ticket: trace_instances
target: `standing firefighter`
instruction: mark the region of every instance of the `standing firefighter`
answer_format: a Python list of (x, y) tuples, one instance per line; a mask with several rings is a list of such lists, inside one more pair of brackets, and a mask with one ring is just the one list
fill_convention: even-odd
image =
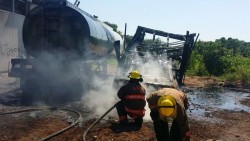
[(119, 118), (119, 124), (124, 125), (128, 124), (127, 115), (134, 119), (135, 122), (134, 122), (137, 127), (141, 128), (143, 120), (143, 118), (145, 114), (145, 110), (144, 108), (146, 104), (145, 95), (146, 94), (145, 89), (138, 83), (143, 81), (142, 76), (138, 71), (132, 71), (128, 76), (130, 79), (128, 83), (120, 88), (117, 94), (117, 95), (121, 100), (116, 106)]
[[(154, 129), (154, 130), (156, 134), (157, 141), (190, 141), (190, 135), (188, 119), (186, 112), (186, 110), (188, 107), (188, 100), (186, 95), (182, 92), (178, 90), (171, 88), (163, 88), (163, 89), (153, 92), (152, 93), (148, 95), (147, 100), (150, 110), (151, 110), (150, 115), (153, 121)], [(168, 122), (171, 121), (172, 119), (172, 125), (170, 130), (170, 134), (169, 131)]]

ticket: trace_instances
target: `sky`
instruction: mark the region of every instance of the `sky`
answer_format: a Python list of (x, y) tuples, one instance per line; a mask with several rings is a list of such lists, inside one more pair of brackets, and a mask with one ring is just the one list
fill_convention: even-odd
[[(105, 21), (118, 25), (118, 30), (124, 33), (125, 23), (127, 23), (127, 34), (132, 36), (136, 33), (137, 26), (141, 26), (163, 31), (166, 32), (185, 35), (187, 30), (191, 33), (199, 34), (199, 40), (206, 41), (214, 41), (222, 37), (229, 38), (229, 37), (243, 41), (250, 42), (250, 0), (107, 0), (80, 0), (79, 8), (80, 8), (90, 14), (98, 16), (98, 20)], [(74, 4), (75, 0), (67, 0)]]

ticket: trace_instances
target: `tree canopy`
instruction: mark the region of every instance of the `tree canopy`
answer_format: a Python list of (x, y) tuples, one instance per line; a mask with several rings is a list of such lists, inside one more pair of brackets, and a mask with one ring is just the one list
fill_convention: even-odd
[(212, 76), (216, 76), (223, 77), (227, 79), (241, 80), (248, 81), (250, 80), (250, 43), (248, 42), (241, 41), (237, 39), (227, 38), (223, 37), (219, 39), (218, 39), (213, 42), (211, 41), (207, 42), (203, 41), (198, 41), (189, 61), (188, 73), (189, 75)]

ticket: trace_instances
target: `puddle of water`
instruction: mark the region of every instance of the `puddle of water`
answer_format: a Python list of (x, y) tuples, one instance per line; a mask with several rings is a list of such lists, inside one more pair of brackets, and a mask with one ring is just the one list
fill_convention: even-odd
[(191, 105), (190, 109), (192, 109), (192, 114), (196, 116), (208, 116), (209, 118), (209, 115), (204, 115), (206, 114), (212, 111), (214, 111), (218, 109), (230, 110), (239, 111), (244, 111), (250, 113), (250, 107), (246, 106), (241, 104), (240, 101), (241, 100), (245, 98), (249, 95), (248, 93), (231, 91), (226, 89), (193, 89), (192, 91), (187, 93)]

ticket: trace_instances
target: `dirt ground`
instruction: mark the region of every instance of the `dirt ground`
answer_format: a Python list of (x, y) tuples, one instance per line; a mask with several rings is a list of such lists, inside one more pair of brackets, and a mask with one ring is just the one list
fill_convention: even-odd
[(213, 77), (204, 77), (193, 76), (189, 77), (185, 77), (184, 80), (183, 79), (185, 85), (189, 87), (201, 88), (204, 87), (222, 87), (231, 89), (237, 91), (241, 91), (250, 93), (250, 85), (248, 84), (246, 84), (240, 81), (232, 82), (227, 82), (221, 81)]
[[(68, 126), (77, 119), (77, 116), (61, 111), (40, 111), (36, 112), (29, 112), (6, 115), (0, 115), (0, 141), (34, 141), (39, 140), (50, 134)], [(219, 109), (214, 111), (203, 117), (194, 117), (191, 112), (187, 110), (189, 117), (191, 132), (191, 141), (249, 141), (250, 137), (250, 113), (242, 111), (235, 111)], [(133, 126), (124, 128), (123, 132), (117, 124), (117, 117), (108, 117), (108, 118), (97, 123), (93, 128), (86, 136), (86, 141), (156, 141), (153, 129), (152, 121), (144, 121), (143, 125), (141, 129), (136, 128)], [(6, 74), (1, 74), (0, 79), (0, 113), (24, 109), (35, 107), (29, 106), (29, 107), (16, 104), (21, 95), (18, 92), (18, 81), (13, 79), (7, 78)], [(49, 140), (54, 141), (83, 141), (83, 135), (91, 124), (95, 122), (98, 118), (98, 117), (87, 112), (82, 109), (83, 105), (77, 102), (71, 104), (70, 108), (80, 112), (82, 115), (82, 119), (80, 123), (58, 136)], [(210, 78), (200, 78), (194, 77), (192, 78), (186, 78), (185, 81), (186, 86), (195, 87), (216, 86), (220, 83)], [(241, 103), (249, 107), (250, 105), (250, 92), (247, 99), (242, 100)]]

